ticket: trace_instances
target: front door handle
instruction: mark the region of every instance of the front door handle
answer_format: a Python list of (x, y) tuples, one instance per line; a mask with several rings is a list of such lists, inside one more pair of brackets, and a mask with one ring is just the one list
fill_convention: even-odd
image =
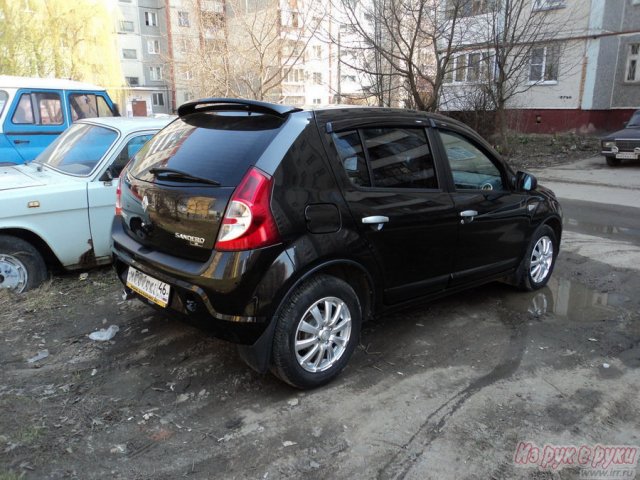
[(364, 224), (368, 224), (374, 226), (377, 230), (381, 230), (384, 224), (388, 222), (389, 218), (385, 216), (369, 216), (367, 217), (363, 217), (362, 219), (362, 223)]
[(460, 211), (461, 222), (459, 223), (463, 224), (470, 223), (473, 221), (474, 217), (478, 215), (478, 212), (474, 210), (466, 210), (461, 212)]

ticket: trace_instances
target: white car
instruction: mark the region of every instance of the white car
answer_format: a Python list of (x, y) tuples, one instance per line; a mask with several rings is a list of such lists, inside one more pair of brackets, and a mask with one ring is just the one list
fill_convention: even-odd
[(46, 279), (48, 267), (57, 266), (70, 270), (110, 263), (110, 232), (115, 209), (117, 178), (131, 157), (157, 132), (174, 119), (168, 116), (161, 118), (136, 118), (108, 117), (77, 121), (30, 163), (14, 166), (0, 166), (0, 288), (7, 288), (20, 292), (36, 287)]

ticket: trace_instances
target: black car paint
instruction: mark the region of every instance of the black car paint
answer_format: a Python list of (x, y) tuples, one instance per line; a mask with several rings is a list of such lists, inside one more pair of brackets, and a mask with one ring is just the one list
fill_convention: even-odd
[[(208, 323), (220, 337), (239, 344), (242, 357), (256, 370), (264, 372), (268, 367), (273, 329), (272, 319), (283, 302), (300, 283), (319, 271), (332, 272), (350, 278), (360, 295), (365, 318), (397, 308), (416, 304), (499, 278), (506, 278), (515, 271), (526, 249), (526, 240), (542, 222), (551, 225), (560, 241), (561, 225), (559, 204), (551, 192), (541, 187), (529, 192), (516, 191), (515, 175), (485, 141), (465, 126), (448, 118), (421, 112), (384, 109), (349, 108), (290, 113), (275, 138), (255, 165), (274, 179), (271, 208), (282, 237), (281, 243), (257, 250), (237, 252), (219, 252), (212, 249), (212, 238), (207, 237), (207, 248), (189, 247), (198, 254), (182, 258), (156, 250), (153, 242), (138, 235), (131, 227), (131, 214), (154, 226), (158, 222), (169, 230), (176, 225), (164, 225), (166, 210), (149, 206), (149, 214), (138, 209), (142, 192), (129, 193), (141, 186), (125, 175), (123, 185), (123, 216), (114, 218), (113, 231), (114, 266), (124, 284), (128, 264), (175, 287), (169, 308)], [(357, 188), (352, 185), (337, 160), (328, 132), (355, 126), (415, 125), (426, 128), (435, 156), (440, 189), (408, 192), (404, 189)], [(502, 192), (456, 192), (439, 138), (433, 128), (443, 128), (462, 133), (498, 161), (506, 190)], [(373, 214), (387, 202), (383, 210), (392, 220), (379, 232), (359, 222), (360, 216)], [(473, 262), (479, 251), (496, 249), (497, 243), (508, 252), (506, 260), (487, 257), (482, 265)], [(421, 205), (418, 225), (413, 211), (387, 211), (389, 203), (401, 204), (408, 199)], [(480, 213), (470, 224), (461, 224), (457, 213), (471, 204)], [(233, 188), (224, 188), (216, 195), (222, 199), (215, 215), (219, 221)], [(474, 229), (482, 242), (470, 242), (465, 239), (465, 230)], [(444, 237), (448, 246), (457, 245), (447, 251), (436, 241), (426, 243), (423, 239)], [(466, 246), (466, 254), (457, 250), (460, 241)], [(170, 241), (167, 237), (158, 236), (157, 242)], [(426, 280), (420, 273), (431, 272)]]

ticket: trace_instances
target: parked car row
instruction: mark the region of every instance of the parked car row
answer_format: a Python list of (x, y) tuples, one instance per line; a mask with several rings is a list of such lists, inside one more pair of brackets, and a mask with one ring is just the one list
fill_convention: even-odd
[(5, 208), (0, 215), (0, 285), (20, 291), (33, 287), (46, 276), (45, 265), (57, 262), (68, 269), (112, 261), (128, 297), (137, 297), (165, 313), (205, 320), (221, 338), (237, 343), (240, 355), (257, 372), (270, 370), (282, 380), (298, 388), (313, 388), (334, 379), (345, 367), (358, 342), (362, 322), (388, 311), (425, 301), (495, 280), (504, 280), (528, 291), (545, 286), (552, 272), (562, 233), (561, 209), (556, 197), (525, 172), (513, 172), (494, 150), (470, 128), (443, 116), (406, 110), (355, 107), (306, 109), (238, 99), (206, 99), (181, 105), (176, 120), (95, 119), (78, 121), (31, 163), (0, 169), (0, 194)]
[(8, 288), (20, 292), (36, 287), (46, 279), (48, 268), (61, 267), (70, 270), (105, 264), (111, 262), (110, 233), (115, 204), (117, 179), (122, 169), (133, 155), (157, 132), (172, 119), (163, 119), (106, 117), (77, 121), (32, 161), (21, 165), (0, 166), (0, 288)]

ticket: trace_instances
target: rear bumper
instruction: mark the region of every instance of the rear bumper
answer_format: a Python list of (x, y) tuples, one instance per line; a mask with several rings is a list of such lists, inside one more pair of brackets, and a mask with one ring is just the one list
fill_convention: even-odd
[[(114, 267), (119, 278), (126, 288), (126, 277), (129, 265), (171, 286), (168, 308), (156, 307), (161, 310), (175, 312), (210, 331), (218, 337), (235, 343), (253, 344), (268, 327), (273, 312), (277, 306), (273, 303), (293, 270), (291, 260), (282, 247), (278, 245), (255, 251), (241, 252), (213, 252), (209, 261), (202, 264), (145, 248), (127, 235), (116, 216), (114, 220), (112, 250)], [(147, 300), (127, 289), (127, 293), (132, 293), (143, 301)]]

